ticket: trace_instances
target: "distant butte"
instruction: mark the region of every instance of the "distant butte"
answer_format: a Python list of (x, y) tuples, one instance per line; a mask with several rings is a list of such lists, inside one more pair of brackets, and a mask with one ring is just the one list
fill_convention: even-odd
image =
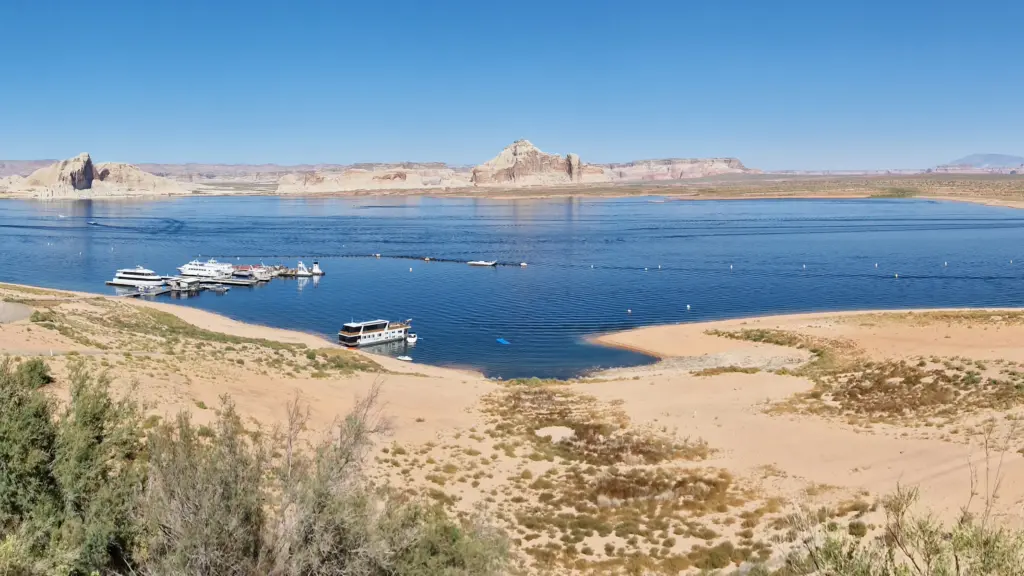
[(230, 184), (231, 191), (287, 194), (369, 191), (447, 189), (552, 187), (676, 180), (735, 173), (756, 173), (734, 158), (678, 159), (660, 159), (611, 164), (589, 164), (573, 153), (562, 155), (543, 152), (528, 140), (522, 139), (512, 143), (491, 159), (475, 167), (455, 166), (442, 163), (395, 163), (340, 165), (329, 164), (286, 166), (271, 164), (249, 165), (201, 164), (150, 164), (94, 163), (87, 153), (63, 161), (0, 161), (0, 194), (43, 198), (59, 198), (128, 195), (178, 194)]

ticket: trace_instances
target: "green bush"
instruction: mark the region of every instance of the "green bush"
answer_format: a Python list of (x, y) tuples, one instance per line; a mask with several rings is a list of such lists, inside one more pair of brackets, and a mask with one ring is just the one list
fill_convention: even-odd
[(58, 574), (150, 575), (179, 574), (304, 576), (314, 574), (347, 574), (372, 576), (487, 575), (502, 573), (508, 553), (504, 535), (482, 524), (452, 520), (438, 504), (409, 500), (369, 484), (362, 465), (374, 438), (387, 429), (376, 408), (379, 385), (320, 444), (306, 447), (298, 441), (308, 418), (295, 401), (289, 405), (287, 428), (278, 434), (246, 429), (232, 402), (226, 396), (212, 426), (195, 426), (186, 411), (164, 425), (152, 418), (144, 420), (134, 401), (111, 399), (107, 377), (91, 375), (80, 361), (70, 364), (71, 397), (65, 408), (58, 408), (21, 369), (8, 360), (0, 362), (0, 576), (28, 576)]
[(985, 575), (1016, 576), (1024, 574), (1024, 532), (998, 523), (990, 510), (994, 495), (988, 494), (985, 509), (981, 515), (975, 516), (965, 510), (959, 520), (950, 525), (943, 524), (930, 515), (913, 514), (911, 510), (918, 501), (918, 491), (901, 488), (882, 502), (885, 513), (884, 538), (863, 540), (860, 528), (851, 522), (848, 535), (841, 532), (824, 532), (809, 519), (802, 522), (800, 528), (804, 535), (801, 552), (795, 552), (789, 557), (781, 574), (789, 575), (882, 576), (979, 576)]
[(53, 380), (49, 367), (43, 360), (36, 358), (25, 361), (19, 364), (16, 371), (16, 375), (27, 388), (36, 389), (51, 383)]

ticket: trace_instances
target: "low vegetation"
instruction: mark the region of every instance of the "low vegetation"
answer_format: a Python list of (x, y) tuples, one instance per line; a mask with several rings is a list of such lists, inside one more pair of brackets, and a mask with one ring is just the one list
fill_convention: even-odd
[[(1024, 405), (1024, 372), (1007, 367), (994, 374), (994, 369), (1007, 364), (1000, 361), (991, 362), (991, 367), (985, 363), (959, 358), (920, 357), (907, 360), (870, 360), (849, 342), (819, 338), (781, 330), (745, 329), (736, 331), (709, 331), (711, 335), (810, 350), (813, 356), (811, 361), (796, 369), (781, 369), (776, 373), (809, 378), (815, 384), (812, 389), (772, 408), (775, 412), (793, 412), (843, 418), (853, 422), (882, 422), (905, 425), (914, 425), (953, 421), (962, 415), (992, 411), (1005, 411)], [(959, 313), (937, 313), (926, 321), (952, 322), (959, 317)], [(986, 317), (1001, 319), (1006, 316), (986, 313)]]
[(335, 574), (372, 575), (496, 575), (504, 570), (507, 547), (503, 535), (479, 521), (451, 519), (439, 505), (407, 498), (369, 483), (362, 464), (373, 439), (387, 430), (376, 405), (379, 384), (324, 439), (307, 444), (302, 439), (308, 416), (296, 402), (288, 405), (287, 425), (281, 430), (246, 429), (229, 398), (223, 399), (212, 427), (195, 426), (186, 412), (167, 423), (145, 418), (133, 400), (111, 398), (107, 377), (89, 372), (80, 361), (70, 365), (70, 401), (59, 405), (43, 390), (50, 376), (43, 363), (0, 362), (0, 574), (24, 576), (59, 574), (175, 574), (290, 575)]

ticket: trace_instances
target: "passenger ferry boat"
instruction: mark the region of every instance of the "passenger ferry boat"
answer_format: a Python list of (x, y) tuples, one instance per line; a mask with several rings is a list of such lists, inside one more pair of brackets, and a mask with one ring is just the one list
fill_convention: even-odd
[(344, 324), (342, 329), (339, 333), (339, 342), (345, 346), (354, 347), (405, 340), (410, 329), (411, 320), (404, 322), (391, 322), (384, 320), (374, 320), (370, 321)]
[(220, 278), (233, 275), (234, 270), (234, 266), (230, 264), (217, 262), (215, 259), (211, 259), (205, 263), (197, 260), (194, 260), (178, 268), (178, 270), (182, 276), (188, 276), (204, 278)]
[(130, 269), (121, 269), (116, 271), (115, 277), (111, 281), (107, 282), (108, 285), (117, 286), (146, 287), (164, 286), (167, 280), (153, 271), (140, 266)]

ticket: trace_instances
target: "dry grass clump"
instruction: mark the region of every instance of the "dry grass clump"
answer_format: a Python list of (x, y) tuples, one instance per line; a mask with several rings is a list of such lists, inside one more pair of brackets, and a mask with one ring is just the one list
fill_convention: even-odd
[(718, 367), (707, 368), (697, 371), (692, 372), (692, 375), (700, 377), (707, 377), (731, 373), (739, 373), (752, 374), (760, 372), (760, 368), (754, 367), (726, 366)]
[[(611, 573), (641, 568), (649, 572), (670, 573), (691, 568), (716, 569), (752, 559), (766, 559), (770, 553), (768, 544), (752, 540), (752, 531), (737, 545), (706, 525), (706, 521), (732, 515), (735, 519), (748, 518), (752, 528), (770, 508), (749, 509), (749, 493), (738, 486), (726, 470), (667, 467), (610, 468), (599, 470), (592, 467), (574, 466), (560, 472), (549, 472), (532, 484), (518, 486), (520, 490), (531, 494), (514, 516), (520, 528), (530, 533), (547, 534), (548, 538), (525, 549), (542, 566), (559, 566), (597, 573)], [(606, 543), (603, 553), (582, 554), (585, 549), (593, 550), (601, 540)], [(695, 539), (703, 543), (687, 546), (678, 545)]]
[[(848, 342), (812, 337), (780, 330), (709, 331), (716, 336), (809, 349), (814, 355), (813, 361), (795, 370), (781, 369), (778, 373), (806, 377), (814, 382), (814, 388), (774, 407), (775, 412), (793, 412), (906, 424), (922, 423), (935, 418), (951, 418), (985, 410), (1008, 410), (1024, 403), (1024, 375), (1005, 368), (1001, 378), (984, 377), (981, 372), (989, 369), (986, 364), (965, 359), (920, 358), (910, 362), (903, 360), (869, 361)], [(933, 315), (945, 321), (955, 313), (938, 312)], [(983, 312), (976, 316), (990, 318), (994, 316)]]
[[(556, 457), (563, 460), (602, 466), (621, 464), (653, 464), (680, 459), (699, 460), (707, 458), (712, 451), (703, 440), (678, 439), (666, 430), (631, 427), (629, 417), (617, 406), (600, 404), (593, 396), (578, 394), (561, 386), (508, 386), (483, 398), (483, 409), (493, 425), (491, 435), (496, 438), (517, 437), (531, 443), (539, 458), (553, 461)], [(571, 438), (555, 443), (546, 438), (537, 437), (536, 430), (549, 427), (564, 427), (573, 431)]]

